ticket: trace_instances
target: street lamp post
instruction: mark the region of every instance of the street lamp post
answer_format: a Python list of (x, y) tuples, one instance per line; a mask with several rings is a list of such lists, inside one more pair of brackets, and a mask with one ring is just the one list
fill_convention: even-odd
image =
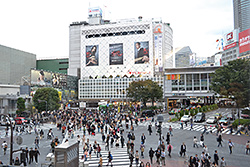
[[(162, 131), (162, 127), (161, 126), (164, 120), (163, 114), (162, 116), (161, 114), (157, 116), (157, 120), (159, 123), (158, 130), (159, 134), (160, 146), (160, 157), (161, 155), (161, 147), (162, 141), (161, 137)], [(160, 159), (160, 166), (162, 166), (161, 161)]]
[[(4, 114), (0, 114), (0, 115), (4, 115), (8, 120), (10, 125), (11, 134), (10, 143), (10, 165), (12, 165), (13, 153), (13, 130), (12, 123), (8, 115)], [(7, 123), (6, 125), (8, 126)]]

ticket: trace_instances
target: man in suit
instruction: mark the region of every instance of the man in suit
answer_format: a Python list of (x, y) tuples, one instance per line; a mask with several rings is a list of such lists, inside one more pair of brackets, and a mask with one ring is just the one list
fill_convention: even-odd
[(142, 46), (141, 45), (140, 42), (136, 42), (135, 47), (136, 45), (137, 53), (135, 61), (135, 64), (139, 64), (148, 63), (149, 62), (149, 58), (147, 54), (146, 56), (144, 53), (144, 49), (140, 47)]
[(183, 142), (182, 146), (181, 144), (180, 156), (182, 156), (182, 153), (185, 157), (186, 147), (186, 146), (184, 142)]

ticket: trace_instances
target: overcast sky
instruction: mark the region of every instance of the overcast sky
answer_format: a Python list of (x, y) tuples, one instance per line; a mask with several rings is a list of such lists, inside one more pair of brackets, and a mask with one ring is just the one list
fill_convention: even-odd
[(162, 18), (163, 22), (170, 23), (174, 33), (173, 42), (174, 40), (174, 47), (190, 46), (192, 51), (199, 56), (212, 56), (216, 51), (216, 39), (222, 35), (233, 30), (233, 9), (232, 0), (160, 0), (156, 1), (152, 0), (147, 1), (143, 0), (66, 0), (5, 0), (0, 1), (0, 44), (17, 49), (36, 54), (38, 59), (47, 58), (64, 58), (69, 56), (69, 24), (76, 21), (87, 21), (87, 17), (89, 4), (93, 7), (100, 3), (100, 6), (106, 5), (110, 13), (110, 19), (115, 22), (117, 19), (134, 18), (141, 16), (144, 18)]

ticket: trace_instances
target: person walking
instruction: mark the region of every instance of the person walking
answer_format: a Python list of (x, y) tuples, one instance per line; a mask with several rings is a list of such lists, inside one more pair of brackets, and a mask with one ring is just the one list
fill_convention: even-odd
[(229, 150), (230, 154), (232, 154), (232, 149), (234, 146), (233, 142), (232, 142), (230, 138), (228, 142)]
[(145, 137), (144, 133), (142, 133), (141, 140), (142, 144), (144, 144), (146, 139), (146, 135)]
[(98, 167), (102, 167), (103, 166), (103, 162), (102, 155), (100, 155), (99, 163)]
[(214, 157), (214, 163), (218, 166), (219, 157), (218, 154), (217, 150), (215, 150)]
[(160, 148), (158, 148), (155, 152), (156, 157), (157, 161), (156, 161), (160, 166), (160, 159), (161, 153), (160, 152)]
[(167, 144), (171, 143), (170, 142), (170, 134), (171, 133), (167, 132), (166, 139)]
[(223, 156), (221, 159), (220, 167), (226, 167), (226, 162)]
[(36, 165), (37, 163), (38, 165), (38, 157), (40, 154), (39, 150), (36, 148), (35, 149), (33, 153), (35, 158)]
[(186, 146), (184, 142), (183, 142), (182, 146), (181, 144), (180, 156), (184, 155), (185, 157), (186, 153)]
[(113, 167), (112, 161), (113, 159), (113, 157), (110, 151), (109, 151), (108, 155), (107, 159), (108, 157), (108, 164), (105, 166), (109, 166), (109, 163), (111, 163), (111, 167)]
[(133, 152), (132, 149), (129, 155), (130, 162), (130, 166), (132, 167), (133, 162), (134, 158)]
[(141, 157), (144, 158), (144, 154), (145, 146), (143, 143), (144, 142), (141, 142), (140, 149), (141, 153)]
[(223, 147), (222, 144), (223, 139), (222, 141), (222, 135), (219, 135), (217, 139), (218, 144), (218, 148), (219, 146)]
[(151, 122), (150, 125), (148, 125), (149, 136), (150, 135), (152, 134), (152, 127)]
[(6, 141), (3, 141), (2, 146), (4, 153), (5, 156), (6, 154), (6, 153), (8, 146)]
[(155, 152), (152, 150), (152, 146), (149, 151), (149, 155), (151, 164), (153, 164), (153, 157)]
[(121, 139), (121, 146), (123, 149), (124, 145), (125, 140), (123, 136), (122, 135), (120, 141)]
[(101, 158), (101, 148), (99, 144), (97, 144), (97, 159), (100, 155)]
[(247, 155), (250, 151), (250, 141), (247, 141), (246, 146), (246, 153)]
[(166, 164), (165, 163), (165, 157), (166, 155), (165, 150), (162, 150), (161, 153), (161, 165), (162, 163), (165, 167)]
[(35, 148), (39, 148), (39, 140), (38, 135), (35, 139), (34, 144), (35, 144)]
[(197, 145), (198, 141), (196, 137), (197, 136), (194, 136), (193, 142), (193, 146), (195, 149), (195, 145), (198, 149), (198, 143)]
[(172, 137), (173, 135), (173, 133), (172, 132), (173, 130), (170, 124), (169, 128), (169, 132)]
[(32, 146), (29, 151), (29, 163), (30, 165), (32, 161), (33, 164), (34, 158), (34, 152)]
[(173, 147), (169, 142), (169, 144), (167, 148), (168, 154), (171, 159), (171, 154)]
[(135, 157), (136, 166), (140, 165), (139, 164), (139, 155), (140, 157), (138, 150), (136, 150)]

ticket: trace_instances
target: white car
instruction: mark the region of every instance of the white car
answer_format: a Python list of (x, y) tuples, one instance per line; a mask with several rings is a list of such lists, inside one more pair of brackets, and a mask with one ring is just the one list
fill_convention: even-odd
[(212, 124), (217, 122), (218, 121), (216, 117), (214, 116), (209, 117), (206, 121), (206, 123), (208, 123)]
[(187, 122), (191, 120), (189, 119), (193, 118), (189, 115), (185, 115), (181, 118), (181, 122)]

